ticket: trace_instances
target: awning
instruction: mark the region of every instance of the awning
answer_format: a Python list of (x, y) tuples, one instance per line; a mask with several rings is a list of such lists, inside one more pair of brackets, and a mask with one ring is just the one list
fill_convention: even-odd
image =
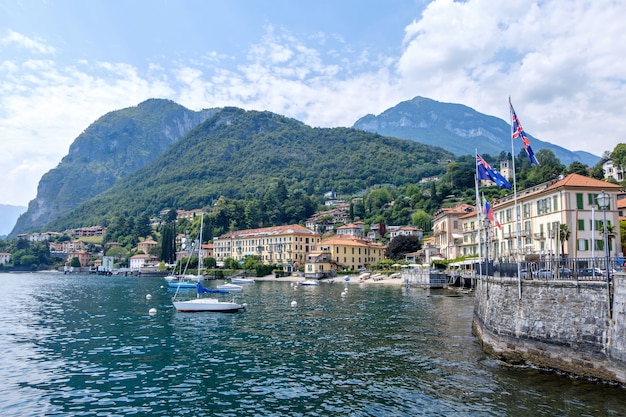
[(462, 234), (454, 233), (452, 235), (453, 239), (463, 239), (463, 235)]

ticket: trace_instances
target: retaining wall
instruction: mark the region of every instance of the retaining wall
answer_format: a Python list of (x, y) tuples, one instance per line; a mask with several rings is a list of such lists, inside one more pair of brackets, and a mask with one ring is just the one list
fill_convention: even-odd
[(541, 367), (555, 369), (582, 376), (617, 382), (626, 383), (626, 275), (620, 274), (615, 277), (613, 311), (610, 319), (606, 283), (602, 281), (588, 281), (524, 280), (520, 283), (517, 278), (482, 277), (477, 281), (475, 310), (472, 327), (485, 351), (509, 362), (532, 364)]

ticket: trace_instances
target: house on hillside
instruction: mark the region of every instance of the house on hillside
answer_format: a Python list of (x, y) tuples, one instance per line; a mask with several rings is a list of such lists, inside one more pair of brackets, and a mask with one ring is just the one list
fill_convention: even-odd
[(342, 235), (360, 237), (365, 237), (365, 223), (358, 221), (358, 222), (352, 223), (339, 227), (336, 231), (337, 235)]
[(388, 226), (389, 236), (389, 241), (392, 241), (395, 237), (400, 236), (417, 236), (421, 240), (423, 237), (423, 231), (421, 228), (417, 228), (412, 226)]
[(137, 244), (137, 249), (145, 254), (149, 254), (151, 249), (158, 246), (158, 242), (157, 242), (150, 238), (147, 238)]

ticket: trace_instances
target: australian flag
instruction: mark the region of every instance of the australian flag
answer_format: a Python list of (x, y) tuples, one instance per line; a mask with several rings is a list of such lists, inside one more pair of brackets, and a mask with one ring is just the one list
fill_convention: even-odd
[(511, 102), (510, 97), (509, 99), (510, 109), (512, 121), (512, 139), (521, 138), (523, 146), (527, 154), (530, 163), (540, 165), (530, 145), (530, 142), (526, 134), (521, 125), (521, 123), (517, 117)]
[(477, 180), (489, 180), (493, 182), (498, 186), (509, 190), (512, 188), (511, 185), (506, 178), (496, 171), (479, 155), (476, 156), (476, 160)]

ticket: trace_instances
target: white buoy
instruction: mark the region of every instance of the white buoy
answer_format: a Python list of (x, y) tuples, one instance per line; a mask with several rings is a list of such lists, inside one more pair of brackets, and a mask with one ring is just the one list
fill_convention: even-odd
[(344, 288), (344, 292), (348, 292), (348, 287), (347, 286)]
[(146, 296), (146, 300), (151, 300), (152, 298), (151, 294), (147, 294)]
[(159, 287), (162, 289), (165, 287), (162, 285)]
[(295, 300), (291, 302), (291, 307), (297, 307), (297, 303)]
[(149, 314), (151, 315), (155, 315), (157, 313), (157, 309), (156, 308), (152, 308), (149, 310)]
[(346, 293), (345, 291), (341, 293), (341, 297), (346, 297), (347, 295), (347, 291)]

